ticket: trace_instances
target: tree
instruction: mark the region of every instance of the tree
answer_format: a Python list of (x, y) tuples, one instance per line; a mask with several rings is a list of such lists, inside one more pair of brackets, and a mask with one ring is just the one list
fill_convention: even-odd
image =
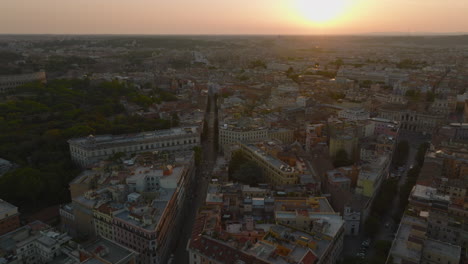
[(178, 114), (175, 112), (173, 112), (171, 116), (171, 127), (175, 127), (179, 126), (180, 120)]
[(418, 150), (415, 157), (415, 160), (421, 168), (423, 166), (425, 158), (425, 155), (430, 146), (430, 143), (426, 142), (423, 142), (418, 148)]
[(117, 161), (126, 156), (127, 155), (123, 152), (118, 152), (116, 153), (109, 158), (109, 160), (113, 161)]
[(377, 252), (378, 255), (383, 256), (387, 256), (391, 247), (392, 243), (391, 241), (383, 240), (379, 240), (375, 242), (375, 248)]
[(433, 102), (435, 101), (435, 97), (436, 97), (434, 93), (432, 91), (428, 91), (426, 94), (426, 101), (429, 102)]
[(206, 140), (208, 135), (208, 129), (209, 129), (207, 120), (205, 118), (203, 121), (203, 130), (201, 136), (203, 140)]
[(195, 163), (197, 166), (201, 164), (202, 158), (202, 150), (200, 146), (196, 146), (193, 148), (194, 154)]
[(244, 184), (252, 185), (256, 185), (257, 184), (261, 181), (263, 177), (263, 173), (262, 170), (255, 162), (251, 161), (246, 161), (248, 162), (244, 163), (233, 173), (232, 178)]
[(335, 158), (333, 163), (334, 167), (338, 167), (349, 166), (353, 164), (353, 161), (348, 158), (348, 154), (347, 153), (344, 149), (340, 149), (336, 154)]
[(257, 68), (261, 68), (266, 69), (267, 67), (266, 63), (265, 62), (265, 61), (259, 59), (257, 60), (252, 61), (249, 63), (249, 67), (253, 69)]
[(388, 209), (391, 205), (393, 201), (394, 197), (397, 192), (398, 188), (398, 182), (391, 180), (387, 180), (383, 182), (379, 192), (377, 193), (372, 206), (372, 213), (376, 215), (381, 217), (385, 215), (387, 212), (387, 207)]
[(398, 166), (403, 166), (407, 161), (409, 153), (409, 145), (408, 141), (404, 140), (403, 140), (399, 142), (396, 148), (393, 159), (395, 165)]
[(419, 99), (420, 95), (420, 91), (418, 90), (413, 90), (411, 89), (406, 91), (405, 96), (412, 100), (416, 100), (415, 101)]
[(369, 236), (373, 237), (379, 230), (381, 224), (378, 218), (372, 215), (368, 217), (368, 218), (365, 222), (365, 226), (364, 224), (366, 234)]
[(332, 64), (336, 65), (337, 67), (338, 68), (344, 64), (343, 60), (340, 58), (339, 58), (335, 60)]
[(373, 83), (371, 80), (365, 80), (361, 83), (361, 87), (368, 88), (370, 88)]
[(246, 163), (248, 161), (247, 159), (241, 151), (237, 151), (233, 153), (231, 159), (229, 163), (228, 169), (228, 173), (229, 177), (232, 177), (235, 172), (240, 168), (242, 164)]

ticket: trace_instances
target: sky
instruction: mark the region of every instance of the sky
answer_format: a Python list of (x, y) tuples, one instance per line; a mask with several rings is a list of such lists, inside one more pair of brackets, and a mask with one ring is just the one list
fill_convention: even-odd
[(447, 33), (468, 32), (468, 0), (288, 0), (0, 0), (0, 34), (274, 34), (363, 34), (377, 32), (396, 32), (408, 34), (421, 32), (430, 33)]

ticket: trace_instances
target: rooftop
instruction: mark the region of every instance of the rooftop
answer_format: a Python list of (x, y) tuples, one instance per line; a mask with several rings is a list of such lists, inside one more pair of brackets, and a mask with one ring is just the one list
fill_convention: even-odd
[(193, 127), (177, 128), (138, 133), (136, 134), (114, 135), (101, 135), (95, 136), (91, 135), (87, 137), (69, 139), (68, 141), (70, 144), (79, 145), (85, 147), (89, 147), (97, 145), (116, 144), (121, 143), (134, 142), (138, 142), (160, 138), (193, 134), (197, 134), (198, 128), (194, 126)]
[(432, 187), (417, 184), (414, 187), (411, 194), (411, 198), (415, 198), (429, 201), (432, 200), (438, 200), (443, 201), (450, 202), (450, 196), (448, 195), (442, 195), (437, 193), (437, 189)]
[(150, 205), (141, 204), (132, 206), (121, 212), (115, 215), (115, 217), (129, 224), (143, 228), (149, 231), (154, 231), (158, 224), (167, 206), (175, 191), (175, 189), (166, 189), (160, 191), (156, 198), (152, 201)]
[[(118, 244), (104, 238), (100, 238), (96, 240), (84, 245), (83, 249), (93, 254), (100, 255), (101, 258), (110, 263), (117, 263), (128, 258), (132, 257), (135, 253), (131, 250)], [(101, 251), (105, 251), (105, 254), (100, 254)], [(93, 261), (89, 263), (94, 263)], [(84, 262), (87, 263), (89, 262)]]
[(0, 200), (0, 216), (1, 216), (7, 213), (13, 211), (11, 210), (16, 210), (17, 213), (17, 207), (1, 199)]
[(440, 255), (444, 255), (454, 259), (460, 258), (461, 254), (461, 247), (457, 245), (453, 245), (445, 242), (433, 240), (431, 239), (426, 239), (424, 243), (424, 251), (428, 251), (432, 253), (434, 253), (440, 256)]
[(273, 166), (287, 173), (294, 173), (294, 169), (284, 162), (268, 154), (263, 150), (253, 144), (244, 144), (244, 146), (261, 158)]
[(402, 219), (398, 230), (390, 251), (390, 253), (393, 257), (395, 263), (404, 263), (403, 260), (410, 260), (416, 263), (419, 263), (421, 258), (421, 251), (409, 248), (407, 245), (407, 242), (410, 237), (411, 231), (413, 228), (413, 226), (425, 226), (426, 224), (424, 221), (418, 218), (409, 216), (405, 214)]

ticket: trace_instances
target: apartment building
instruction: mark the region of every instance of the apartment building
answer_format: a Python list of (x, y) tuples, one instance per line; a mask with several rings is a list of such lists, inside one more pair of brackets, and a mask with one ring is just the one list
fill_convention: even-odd
[(36, 221), (16, 229), (0, 237), (0, 253), (5, 253), (0, 255), (0, 261), (2, 261), (2, 257), (6, 262), (1, 263), (7, 263), (36, 264), (49, 263), (60, 255), (62, 255), (61, 248), (68, 243), (72, 238), (65, 233), (60, 233), (53, 229), (49, 226), (39, 221)]
[(391, 159), (388, 155), (377, 156), (373, 161), (369, 161), (362, 165), (359, 173), (356, 190), (356, 193), (361, 194), (367, 197), (374, 197), (376, 193), (379, 189), (384, 179), (388, 177), (390, 163)]
[(166, 263), (181, 231), (182, 222), (186, 215), (192, 193), (195, 172), (194, 155), (192, 150), (191, 152), (179, 152), (168, 155), (163, 155), (155, 153), (145, 153), (137, 155), (131, 160), (124, 161), (122, 166), (116, 166), (114, 171), (108, 175), (102, 174), (97, 188), (87, 191), (83, 195), (73, 198), (72, 203), (61, 208), (62, 223), (71, 230), (68, 231), (89, 240), (98, 237), (111, 240), (137, 253), (137, 263), (148, 263), (155, 264)]
[(242, 128), (236, 127), (232, 127), (226, 125), (220, 126), (218, 140), (221, 151), (227, 152), (230, 150), (229, 146), (241, 142), (249, 142), (263, 140), (271, 138), (279, 140), (284, 143), (292, 143), (294, 140), (294, 131), (290, 129), (280, 128), (273, 129), (273, 128), (256, 127)]
[(1, 199), (0, 200), (0, 235), (2, 235), (9, 232), (14, 230), (20, 226), (19, 214), (18, 209), (17, 207)]
[(292, 184), (296, 184), (298, 181), (298, 177), (301, 173), (296, 168), (290, 166), (284, 162), (272, 156), (254, 144), (248, 143), (239, 143), (240, 151), (250, 160), (256, 163), (258, 166), (262, 168), (265, 180), (273, 184), (279, 185)]
[(3, 93), (7, 93), (12, 92), (14, 91), (16, 87), (23, 85), (27, 83), (38, 81), (44, 83), (46, 82), (46, 75), (45, 71), (40, 71), (38, 72), (25, 74), (9, 75), (0, 76), (0, 94)]
[(403, 264), (407, 263), (416, 264), (453, 264), (460, 263), (461, 255), (461, 247), (453, 244), (430, 238), (430, 236), (427, 222), (418, 217), (410, 216), (405, 214), (402, 219), (398, 228), (395, 239), (392, 244), (386, 264)]
[(419, 132), (433, 132), (439, 127), (447, 123), (446, 115), (437, 114), (433, 114), (426, 112), (420, 112), (409, 110), (405, 108), (401, 108), (396, 109), (392, 108), (383, 107), (379, 110), (378, 117), (395, 121), (399, 122), (401, 125), (401, 129), (410, 131)]
[(107, 159), (113, 155), (120, 152), (129, 154), (133, 154), (146, 152), (161, 151), (175, 152), (180, 151), (191, 151), (196, 146), (200, 145), (200, 132), (198, 127), (184, 127), (182, 128), (175, 128), (128, 135), (103, 135), (95, 136), (91, 135), (84, 138), (75, 138), (68, 141), (72, 160), (80, 166), (85, 167), (102, 160)]

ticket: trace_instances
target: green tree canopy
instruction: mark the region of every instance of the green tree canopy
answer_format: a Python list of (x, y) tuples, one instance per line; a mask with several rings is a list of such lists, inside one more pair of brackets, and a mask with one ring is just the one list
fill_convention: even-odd
[(349, 160), (347, 152), (343, 149), (340, 149), (336, 154), (335, 158), (333, 163), (334, 167), (338, 167), (349, 166), (353, 164), (354, 163), (350, 158)]

